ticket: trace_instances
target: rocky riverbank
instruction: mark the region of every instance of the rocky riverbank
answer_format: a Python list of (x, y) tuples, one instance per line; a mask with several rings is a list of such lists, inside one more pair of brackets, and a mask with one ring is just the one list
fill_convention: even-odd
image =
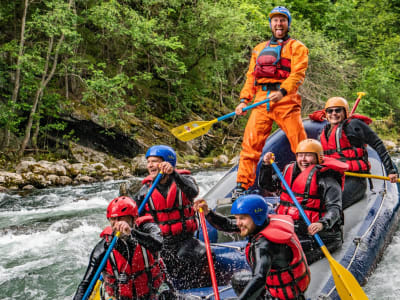
[[(90, 149), (81, 147), (80, 150), (75, 152), (74, 159), (79, 162), (71, 163), (64, 159), (53, 162), (45, 160), (36, 161), (33, 157), (25, 157), (15, 166), (15, 170), (10, 171), (0, 170), (0, 192), (38, 189), (56, 186), (77, 185), (102, 181), (128, 179), (137, 176), (144, 176), (147, 172), (146, 166), (147, 162), (143, 154), (137, 156), (127, 163), (104, 154)], [(188, 156), (183, 162), (177, 164), (177, 169), (187, 169), (192, 171), (225, 167), (229, 167), (238, 163), (239, 156), (235, 156), (230, 158), (224, 154), (217, 157), (199, 160), (197, 156), (195, 160)], [(400, 152), (400, 146), (392, 141), (384, 140), (385, 146), (392, 155), (398, 156)]]
[[(57, 186), (76, 185), (111, 180), (128, 179), (134, 176), (143, 175), (147, 172), (146, 165), (146, 160), (144, 155), (139, 155), (132, 160), (130, 164), (124, 164), (116, 165), (115, 160), (113, 163), (114, 166), (108, 167), (102, 162), (91, 163), (87, 162), (71, 163), (64, 159), (53, 162), (44, 160), (38, 161), (31, 157), (27, 157), (22, 159), (15, 168), (15, 172), (4, 171), (0, 171), (0, 192), (11, 190), (28, 190)], [(220, 167), (228, 167), (236, 163), (238, 158), (230, 159), (225, 155), (220, 155), (209, 162), (193, 163), (188, 161), (183, 164), (177, 164), (177, 168), (181, 169), (198, 170)]]

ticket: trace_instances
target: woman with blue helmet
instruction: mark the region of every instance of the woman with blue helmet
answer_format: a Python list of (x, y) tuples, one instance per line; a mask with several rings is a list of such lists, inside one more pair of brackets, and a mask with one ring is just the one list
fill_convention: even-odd
[[(199, 240), (194, 237), (194, 233), (198, 228), (198, 224), (195, 213), (193, 209), (193, 202), (199, 191), (198, 186), (188, 170), (180, 170), (176, 169), (177, 155), (172, 147), (165, 145), (155, 145), (148, 149), (145, 156), (147, 161), (147, 169), (149, 174), (142, 182), (142, 186), (138, 192), (134, 193), (132, 186), (127, 188), (126, 194), (134, 199), (140, 206), (153, 182), (158, 173), (162, 171), (164, 175), (150, 197), (144, 209), (142, 214), (147, 215), (151, 215), (160, 228), (164, 239), (164, 243), (161, 254), (171, 279), (177, 289), (185, 289), (198, 287), (209, 284), (209, 278), (207, 270), (207, 263), (206, 250), (204, 244)], [(187, 274), (187, 279), (183, 280), (181, 278)], [(120, 194), (125, 192), (121, 189)]]
[(235, 274), (232, 279), (232, 286), (240, 299), (305, 299), (303, 294), (310, 282), (310, 274), (307, 262), (300, 243), (294, 231), (294, 224), (290, 216), (274, 215), (268, 215), (268, 206), (263, 197), (256, 195), (245, 195), (236, 199), (231, 208), (231, 212), (235, 217), (235, 221), (211, 210), (204, 199), (197, 200), (194, 206), (196, 210), (202, 208), (209, 223), (219, 230), (227, 232), (237, 232), (243, 237), (248, 237), (248, 242), (246, 249), (246, 258), (252, 270), (251, 274), (242, 271)]

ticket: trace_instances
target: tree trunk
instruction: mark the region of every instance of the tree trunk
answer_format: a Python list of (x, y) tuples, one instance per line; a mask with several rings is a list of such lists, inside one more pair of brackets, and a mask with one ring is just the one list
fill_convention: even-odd
[[(18, 95), (20, 84), (21, 68), (20, 70), (21, 62), (21, 56), (22, 58), (24, 52), (25, 34), (26, 19), (28, 7), (29, 5), (29, 0), (24, 0), (24, 9), (22, 18), (21, 23), (21, 30), (20, 37), (19, 52), (18, 54), (16, 66), (15, 81), (14, 87), (12, 95), (12, 104), (16, 103)], [(3, 149), (8, 147), (9, 146), (10, 138), (10, 129), (8, 123), (4, 129), (4, 134), (2, 143), (1, 148)]]
[[(54, 52), (53, 63), (52, 67), (49, 74), (47, 74), (54, 42), (54, 36), (50, 37), (49, 44), (48, 53), (47, 51), (46, 61), (42, 77), (39, 88), (36, 92), (31, 110), (25, 130), (25, 135), (18, 153), (19, 157), (22, 157), (27, 146), (30, 140), (32, 127), (34, 118), (39, 101), (43, 92), (47, 85), (54, 75), (57, 65), (59, 52), (62, 44), (64, 40), (64, 33), (62, 33), (56, 47)], [(71, 7), (73, 0), (69, 0), (69, 8)]]

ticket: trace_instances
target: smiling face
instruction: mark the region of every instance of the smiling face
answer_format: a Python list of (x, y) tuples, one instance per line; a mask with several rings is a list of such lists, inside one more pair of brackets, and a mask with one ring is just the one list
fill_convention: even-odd
[(317, 164), (317, 158), (315, 153), (311, 152), (298, 152), (300, 153), (296, 153), (296, 158), (297, 164), (302, 172), (303, 171), (311, 165), (313, 165)]
[(338, 106), (334, 106), (336, 107), (332, 107), (326, 108), (326, 117), (329, 123), (333, 126), (338, 124), (344, 120), (345, 118), (345, 111), (344, 107)]
[(274, 37), (278, 39), (282, 39), (283, 38), (287, 35), (288, 31), (288, 20), (286, 16), (279, 14), (275, 15), (271, 18), (271, 23), (270, 27)]
[(159, 169), (158, 167), (161, 162), (163, 162), (163, 160), (161, 157), (155, 156), (149, 156), (147, 159), (147, 169), (149, 173), (149, 175), (153, 177), (154, 178), (158, 175)]
[(246, 214), (237, 214), (236, 216), (235, 214), (236, 223), (240, 230), (240, 236), (245, 237), (249, 235), (255, 231), (256, 226), (253, 220), (250, 215)]

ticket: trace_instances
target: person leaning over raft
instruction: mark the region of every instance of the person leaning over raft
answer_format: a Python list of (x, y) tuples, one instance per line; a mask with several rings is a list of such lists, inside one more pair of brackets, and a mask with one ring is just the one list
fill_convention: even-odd
[(342, 185), (345, 171), (348, 169), (347, 164), (331, 158), (324, 158), (323, 154), (323, 150), (320, 142), (314, 139), (307, 139), (298, 144), (296, 151), (296, 161), (289, 164), (284, 169), (283, 176), (290, 187), (311, 223), (311, 225), (307, 226), (290, 196), (281, 182), (275, 173), (270, 163), (274, 156), (270, 151), (264, 155), (259, 177), (259, 187), (273, 193), (274, 192), (281, 191), (279, 204), (276, 210), (277, 214), (289, 215), (293, 218), (295, 225), (295, 230), (301, 242), (303, 249), (306, 254), (309, 265), (324, 256), (319, 246), (312, 236), (317, 232), (331, 253), (340, 247), (343, 241), (342, 232), (343, 219), (342, 206)]
[(235, 221), (229, 218), (210, 210), (205, 200), (201, 199), (195, 202), (195, 210), (202, 208), (209, 223), (219, 230), (230, 232), (239, 232), (242, 237), (248, 237), (248, 243), (246, 247), (246, 257), (253, 273), (241, 272), (233, 274), (232, 285), (235, 291), (239, 295), (239, 299), (305, 299), (303, 294), (306, 290), (310, 281), (310, 273), (306, 259), (299, 240), (294, 231), (293, 219), (289, 216), (279, 215), (268, 215), (268, 206), (262, 197), (258, 195), (245, 195), (236, 199), (231, 208), (231, 214), (235, 215)]
[[(364, 173), (369, 173), (371, 167), (368, 158), (368, 153), (366, 147), (369, 144), (378, 154), (392, 183), (396, 183), (398, 176), (396, 167), (389, 155), (382, 141), (372, 129), (368, 125), (371, 120), (365, 116), (359, 115), (355, 115), (349, 116), (349, 106), (346, 100), (341, 97), (332, 97), (326, 102), (325, 109), (326, 118), (329, 123), (325, 126), (320, 136), (320, 140), (323, 148), (325, 157), (332, 157), (347, 163), (349, 172)], [(343, 210), (362, 199), (366, 191), (367, 183), (367, 179), (351, 176), (346, 176), (343, 194)]]
[(82, 299), (96, 272), (113, 238), (114, 233), (121, 232), (121, 236), (117, 241), (108, 259), (103, 271), (104, 284), (102, 299), (119, 299), (123, 300), (146, 299), (175, 299), (174, 293), (167, 283), (162, 264), (158, 257), (158, 253), (161, 249), (163, 239), (160, 230), (157, 225), (153, 223), (151, 217), (138, 217), (138, 210), (136, 204), (131, 198), (123, 196), (113, 199), (108, 206), (107, 211), (107, 217), (111, 226), (106, 227), (101, 234), (102, 240), (96, 245), (91, 254), (88, 267), (83, 279), (80, 284), (73, 299), (78, 300)]
[(268, 98), (271, 102), (253, 108), (244, 132), (237, 177), (237, 186), (232, 195), (232, 200), (243, 194), (254, 184), (256, 176), (255, 171), (265, 142), (271, 131), (274, 120), (285, 133), (291, 145), (293, 154), (299, 142), (307, 138), (303, 125), (301, 115), (301, 97), (297, 92), (299, 87), (304, 81), (306, 70), (308, 66), (308, 48), (299, 41), (292, 38), (288, 35), (292, 18), (288, 9), (279, 5), (269, 13), (269, 23), (273, 35), (271, 40), (258, 44), (253, 50), (245, 83), (240, 95), (240, 104), (235, 108), (236, 115), (245, 115), (242, 110), (254, 99), (254, 104)]
[(194, 237), (194, 233), (198, 228), (198, 224), (193, 206), (193, 201), (199, 191), (198, 187), (194, 179), (187, 170), (178, 170), (175, 168), (177, 159), (175, 151), (171, 147), (164, 145), (157, 145), (149, 148), (146, 154), (147, 163), (147, 167), (149, 174), (143, 181), (143, 185), (139, 191), (134, 194), (131, 187), (127, 187), (127, 193), (140, 205), (144, 199), (154, 179), (161, 170), (165, 174), (157, 186), (145, 207), (143, 213), (152, 216), (156, 224), (158, 224), (162, 232), (164, 239), (163, 250), (162, 248), (161, 255), (166, 265), (168, 273), (175, 285), (179, 289), (187, 289), (210, 284), (206, 253), (206, 249), (204, 243)]

